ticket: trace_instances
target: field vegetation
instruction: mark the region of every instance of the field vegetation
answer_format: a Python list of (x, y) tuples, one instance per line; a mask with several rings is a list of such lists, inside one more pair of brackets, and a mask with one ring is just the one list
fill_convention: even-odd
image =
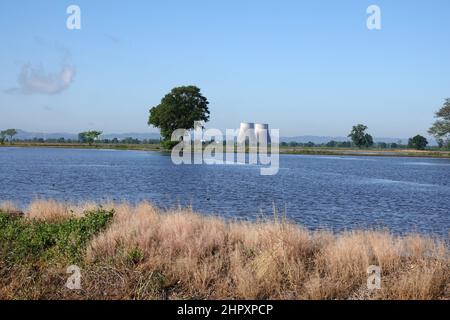
[[(0, 204), (0, 299), (269, 299), (450, 299), (450, 265), (448, 243), (442, 240), (416, 234), (396, 236), (385, 230), (362, 230), (334, 234), (328, 231), (310, 231), (277, 216), (252, 222), (230, 221), (198, 214), (186, 207), (163, 211), (146, 202), (135, 205), (124, 203), (85, 203), (76, 205), (52, 201), (36, 200), (22, 213), (10, 203)], [(82, 269), (82, 290), (70, 290), (64, 286), (68, 278), (67, 267), (74, 264)], [(367, 290), (367, 268), (371, 265), (381, 266), (381, 290)]]

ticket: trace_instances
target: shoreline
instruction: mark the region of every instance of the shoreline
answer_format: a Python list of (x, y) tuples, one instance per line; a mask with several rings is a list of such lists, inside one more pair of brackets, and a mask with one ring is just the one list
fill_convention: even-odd
[[(287, 147), (279, 147), (279, 154), (291, 155), (344, 156), (390, 157), (419, 158), (446, 159), (450, 159), (450, 151), (436, 151), (426, 150), (422, 151), (409, 149), (404, 150), (396, 149), (391, 150), (371, 149), (359, 149), (315, 147), (301, 147), (297, 148)], [(78, 149), (93, 149), (112, 150), (135, 151), (151, 151), (165, 153), (170, 153), (170, 150), (163, 149), (159, 144), (148, 144), (144, 145), (136, 144), (103, 144), (89, 145), (78, 143), (67, 143), (63, 144), (57, 143), (16, 143), (0, 145), (0, 148), (16, 147), (21, 148), (45, 148)]]

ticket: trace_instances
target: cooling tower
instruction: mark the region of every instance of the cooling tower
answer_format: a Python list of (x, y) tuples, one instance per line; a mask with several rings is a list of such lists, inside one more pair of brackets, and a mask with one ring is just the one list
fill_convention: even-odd
[(255, 124), (255, 132), (258, 143), (263, 143), (261, 142), (266, 141), (269, 145), (271, 142), (271, 140), (269, 132), (269, 125), (267, 124), (262, 124), (259, 123)]
[(245, 143), (248, 139), (250, 145), (251, 144), (256, 144), (256, 138), (255, 127), (254, 123), (241, 123), (240, 126), (239, 134), (237, 140), (238, 143), (241, 144)]

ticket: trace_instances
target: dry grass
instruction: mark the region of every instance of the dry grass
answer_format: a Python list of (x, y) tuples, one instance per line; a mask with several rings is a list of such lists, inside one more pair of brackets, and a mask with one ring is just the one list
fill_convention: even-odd
[[(16, 287), (10, 282), (7, 290), (0, 288), (0, 297), (10, 298), (24, 295), (34, 298), (147, 299), (222, 299), (226, 298), (239, 299), (450, 299), (450, 265), (448, 245), (443, 241), (416, 235), (397, 237), (386, 231), (359, 231), (336, 234), (324, 231), (312, 232), (288, 222), (267, 221), (254, 223), (248, 222), (228, 222), (217, 218), (201, 216), (187, 209), (177, 209), (164, 212), (145, 202), (134, 206), (127, 204), (104, 204), (102, 208), (114, 208), (115, 216), (108, 229), (92, 239), (86, 251), (85, 263), (83, 267), (83, 290), (77, 293), (62, 289), (66, 277), (64, 269), (51, 269), (35, 275), (32, 293), (25, 294), (19, 289), (25, 282), (15, 279)], [(29, 219), (59, 220), (95, 208), (95, 203), (77, 206), (49, 201), (36, 201), (31, 204), (26, 213)], [(367, 269), (371, 264), (382, 267), (382, 286), (380, 290), (368, 291), (367, 286)], [(22, 278), (30, 280), (30, 274), (21, 270), (27, 276)]]
[(78, 217), (82, 215), (87, 211), (94, 210), (99, 206), (96, 204), (91, 202), (87, 202), (79, 204), (72, 204), (60, 202), (53, 200), (34, 200), (29, 206), (26, 211), (26, 214), (28, 218), (50, 221), (56, 221), (70, 217)]
[(17, 207), (14, 202), (10, 201), (3, 201), (5, 202), (0, 202), (0, 211), (5, 212), (13, 212), (18, 211)]

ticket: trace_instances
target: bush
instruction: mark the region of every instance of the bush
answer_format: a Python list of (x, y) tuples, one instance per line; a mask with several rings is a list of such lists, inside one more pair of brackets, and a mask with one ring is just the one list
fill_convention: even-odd
[(13, 217), (6, 214), (0, 213), (0, 256), (2, 260), (8, 264), (52, 260), (54, 259), (76, 263), (81, 261), (87, 244), (91, 237), (104, 229), (113, 216), (113, 212), (99, 210), (87, 213), (82, 218), (70, 218), (62, 221), (54, 222), (39, 220), (24, 219), (19, 217)]

